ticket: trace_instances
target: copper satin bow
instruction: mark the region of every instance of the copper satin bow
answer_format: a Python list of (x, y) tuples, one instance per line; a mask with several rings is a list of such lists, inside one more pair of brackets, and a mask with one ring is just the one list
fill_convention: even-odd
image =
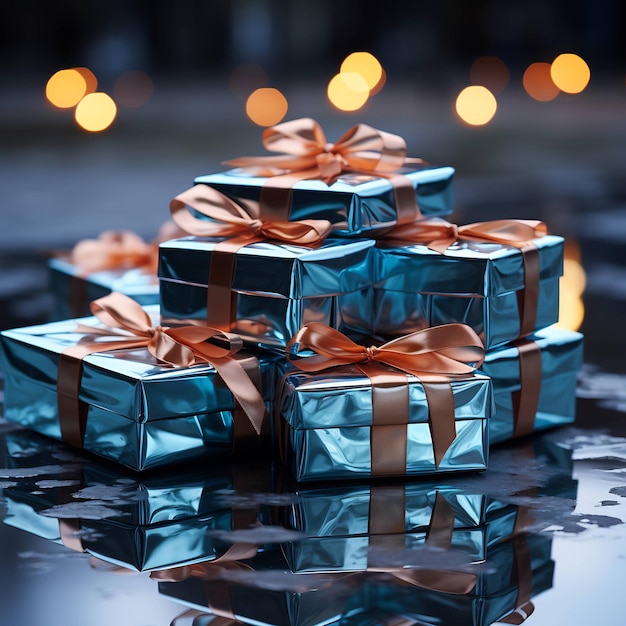
[[(172, 199), (170, 205), (171, 216), (175, 223), (187, 233), (198, 236), (209, 237), (234, 237), (241, 238), (244, 244), (267, 240), (312, 247), (321, 244), (331, 231), (331, 224), (327, 220), (277, 221), (260, 220), (259, 202), (241, 200), (237, 202), (213, 188), (206, 185), (196, 185)], [(188, 211), (187, 206), (211, 219), (207, 220), (198, 218)]]
[(158, 258), (158, 243), (184, 235), (173, 223), (168, 221), (161, 226), (155, 239), (149, 243), (145, 241), (138, 235), (130, 231), (123, 231), (107, 230), (94, 239), (83, 239), (76, 244), (70, 253), (69, 260), (82, 273), (88, 274), (94, 272), (117, 269), (140, 269), (147, 273), (156, 273)]
[(59, 371), (57, 385), (60, 418), (64, 440), (80, 447), (84, 433), (84, 418), (76, 413), (81, 411), (78, 397), (82, 372), (82, 358), (92, 353), (120, 349), (130, 349), (144, 347), (159, 361), (177, 367), (185, 367), (202, 363), (210, 363), (228, 387), (248, 418), (256, 434), (260, 433), (265, 411), (263, 398), (243, 367), (233, 356), (241, 349), (243, 342), (238, 335), (203, 326), (190, 326), (175, 328), (153, 327), (149, 316), (136, 301), (118, 292), (114, 292), (91, 303), (91, 311), (107, 328), (78, 325), (76, 332), (85, 333), (85, 337), (75, 345), (63, 351), (59, 360)]
[(268, 151), (285, 153), (280, 155), (243, 157), (227, 161), (225, 165), (244, 168), (254, 175), (270, 177), (261, 187), (260, 198), (261, 214), (276, 219), (286, 219), (289, 215), (292, 187), (301, 180), (319, 179), (330, 185), (343, 173), (355, 173), (384, 178), (390, 181), (393, 191), (398, 223), (407, 223), (421, 217), (412, 180), (400, 173), (405, 165), (427, 165), (423, 159), (406, 156), (406, 142), (400, 136), (373, 128), (365, 124), (357, 124), (351, 128), (334, 144), (328, 142), (319, 123), (310, 118), (300, 118), (265, 129), (262, 136), (263, 145)]
[[(316, 372), (336, 366), (356, 364), (372, 382), (372, 398), (373, 424), (380, 436), (375, 436), (373, 428), (370, 442), (373, 473), (384, 475), (402, 474), (401, 465), (406, 463), (406, 425), (408, 421), (408, 381), (400, 372), (416, 375), (422, 383), (428, 404), (430, 428), (436, 467), (438, 467), (447, 450), (456, 437), (454, 400), (449, 377), (471, 374), (482, 363), (484, 356), (483, 343), (471, 328), (462, 324), (450, 324), (425, 329), (390, 341), (380, 346), (365, 347), (355, 343), (340, 332), (322, 324), (314, 322), (303, 326), (290, 341), (286, 348), (287, 358), (301, 371)], [(299, 356), (300, 351), (312, 350), (315, 354)], [(399, 371), (388, 371), (381, 363)]]
[(521, 251), (524, 270), (524, 289), (518, 292), (518, 305), (520, 316), (520, 338), (535, 331), (537, 309), (539, 296), (540, 268), (538, 249), (533, 241), (549, 234), (547, 226), (544, 222), (536, 220), (507, 219), (473, 223), (460, 226), (435, 218), (394, 227), (381, 236), (381, 240), (391, 245), (405, 245), (409, 243), (421, 243), (433, 250), (443, 254), (448, 247), (458, 241), (472, 241), (482, 243), (496, 243), (517, 248)]

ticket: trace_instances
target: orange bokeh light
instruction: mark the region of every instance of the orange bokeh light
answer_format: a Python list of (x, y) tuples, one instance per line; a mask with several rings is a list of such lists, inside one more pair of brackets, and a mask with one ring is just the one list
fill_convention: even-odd
[(504, 90), (508, 83), (510, 78), (510, 73), (506, 64), (498, 56), (481, 56), (474, 61), (470, 69), (470, 79), (473, 85), (481, 85), (488, 88), (492, 93), (497, 94)]
[(590, 78), (590, 70), (586, 62), (576, 54), (565, 53), (560, 55), (552, 62), (550, 70), (552, 80), (558, 88), (565, 93), (574, 94), (582, 92), (588, 85)]
[(534, 99), (538, 101), (551, 101), (559, 94), (560, 90), (554, 83), (551, 77), (550, 64), (542, 62), (536, 62), (528, 66), (523, 75), (523, 85), (526, 92)]
[(246, 102), (246, 113), (251, 121), (260, 126), (271, 126), (280, 122), (286, 114), (288, 109), (288, 102), (284, 95), (278, 90), (274, 88), (260, 88), (251, 93)]
[(64, 69), (53, 74), (47, 82), (45, 91), (46, 97), (51, 104), (59, 108), (71, 108), (77, 105), (87, 92), (87, 83), (81, 72), (75, 69)]
[(86, 89), (85, 94), (94, 93), (97, 89), (98, 85), (98, 81), (96, 77), (92, 71), (86, 67), (77, 67), (72, 69), (76, 71), (82, 76), (85, 81), (86, 85)]
[(137, 70), (123, 72), (115, 81), (113, 91), (115, 100), (119, 105), (136, 108), (145, 105), (153, 94), (154, 90), (153, 80), (144, 72)]

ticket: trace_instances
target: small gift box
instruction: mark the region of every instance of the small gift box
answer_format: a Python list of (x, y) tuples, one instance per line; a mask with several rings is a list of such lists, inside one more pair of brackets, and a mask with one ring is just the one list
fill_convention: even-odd
[(384, 337), (395, 336), (426, 327), (455, 322), (467, 324), (475, 330), (483, 340), (487, 350), (509, 342), (555, 323), (558, 319), (559, 297), (559, 281), (563, 266), (563, 238), (548, 234), (543, 223), (517, 220), (502, 220), (458, 227), (440, 220), (427, 220), (386, 234), (377, 247), (377, 275), (373, 329), (374, 333)]
[(285, 526), (304, 533), (306, 537), (284, 544), (283, 548), (290, 568), (296, 572), (386, 571), (400, 561), (407, 567), (421, 566), (432, 558), (433, 550), (452, 552), (452, 557), (441, 556), (444, 561), (467, 563), (484, 560), (489, 547), (520, 531), (529, 524), (526, 509), (454, 487), (442, 485), (407, 484), (403, 485), (353, 485), (298, 490), (292, 506), (286, 510)]
[[(262, 474), (257, 468), (228, 465), (216, 469), (170, 472), (138, 479), (109, 465), (100, 464), (32, 432), (21, 430), (4, 435), (9, 463), (7, 469), (0, 469), (0, 477), (11, 477), (4, 490), (7, 512), (4, 523), (124, 568), (139, 571), (166, 568), (202, 561), (222, 559), (236, 551), (240, 559), (246, 553), (252, 555), (267, 546), (235, 544), (223, 539), (223, 535), (239, 531), (249, 531), (269, 518), (270, 510), (250, 495), (258, 489)], [(239, 496), (238, 509), (233, 506), (234, 498), (224, 499), (223, 494), (234, 492)]]
[(261, 219), (297, 220), (324, 219), (330, 222), (335, 235), (368, 236), (383, 228), (411, 222), (422, 217), (449, 215), (453, 210), (453, 167), (431, 167), (421, 159), (407, 158), (405, 142), (401, 137), (361, 124), (354, 126), (334, 144), (328, 143), (319, 124), (310, 118), (287, 121), (263, 132), (263, 144), (268, 150), (284, 154), (273, 156), (247, 157), (227, 161), (237, 169), (195, 178), (195, 184), (208, 185), (229, 196), (243, 201), (259, 203)]
[[(550, 535), (523, 534), (500, 543), (490, 550), (487, 561), (474, 568), (458, 572), (439, 572), (437, 577), (432, 575), (430, 585), (408, 585), (393, 579), (378, 579), (367, 586), (372, 604), (382, 613), (404, 615), (410, 622), (452, 624), (461, 624), (469, 626), (489, 626), (495, 622), (521, 624), (534, 612), (533, 597), (553, 586), (554, 562), (551, 558), (552, 539)], [(464, 581), (468, 585), (464, 591), (460, 588)]]
[(273, 394), (273, 369), (269, 356), (259, 358), (239, 352), (241, 341), (238, 336), (203, 327), (186, 327), (174, 329), (153, 326), (153, 319), (158, 318), (158, 307), (144, 309), (131, 299), (115, 292), (91, 304), (96, 317), (64, 321), (4, 331), (0, 335), (0, 366), (5, 378), (5, 417), (40, 433), (81, 448), (135, 470), (142, 470), (219, 453), (229, 453), (235, 444), (251, 441), (258, 443), (264, 418)]
[(378, 347), (359, 346), (337, 331), (320, 324), (310, 323), (298, 332), (287, 347), (287, 354), (299, 371), (289, 371), (283, 377), (278, 401), (280, 409), (276, 429), (283, 459), (299, 481), (372, 476), (398, 476), (469, 470), (483, 470), (487, 467), (488, 423), (493, 407), (491, 381), (487, 376), (471, 374), (482, 358), (482, 344), (474, 332), (465, 325), (447, 325), (408, 335)]
[(168, 221), (162, 225), (156, 238), (148, 243), (131, 231), (105, 231), (96, 238), (80, 240), (69, 253), (58, 253), (48, 260), (49, 285), (53, 299), (51, 317), (54, 321), (90, 315), (89, 306), (91, 302), (114, 291), (122, 293), (132, 298), (142, 305), (151, 305), (159, 303), (158, 280), (156, 274), (158, 259), (158, 243), (185, 234), (172, 222)]
[(253, 343), (268, 347), (283, 347), (302, 325), (311, 321), (317, 321), (337, 328), (349, 334), (367, 333), (370, 325), (372, 284), (371, 253), (374, 243), (370, 240), (343, 241), (327, 240), (316, 249), (295, 245), (259, 242), (232, 248), (232, 242), (191, 237), (161, 244), (159, 269), (161, 313), (164, 323), (207, 323), (213, 326), (232, 330)]
[(582, 365), (583, 355), (583, 335), (577, 332), (561, 329), (553, 326), (540, 331), (511, 345), (488, 351), (480, 370), (492, 379), (496, 406), (496, 411), (490, 423), (490, 443), (496, 443), (542, 430), (573, 423), (575, 419), (577, 375)]

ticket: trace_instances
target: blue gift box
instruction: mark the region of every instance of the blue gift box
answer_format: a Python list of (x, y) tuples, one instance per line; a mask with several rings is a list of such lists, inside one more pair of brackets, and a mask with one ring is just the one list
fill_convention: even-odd
[(48, 260), (48, 270), (50, 290), (53, 298), (50, 319), (56, 321), (86, 316), (90, 314), (89, 309), (89, 303), (114, 291), (122, 293), (132, 298), (142, 305), (156, 305), (159, 301), (158, 279), (155, 273), (148, 273), (141, 269), (114, 269), (92, 272), (85, 274), (67, 260), (62, 258), (53, 258)]
[[(373, 332), (384, 337), (402, 335), (427, 327), (456, 322), (467, 324), (474, 329), (483, 341), (487, 350), (514, 340), (520, 336), (522, 322), (518, 298), (525, 289), (525, 273), (522, 252), (517, 248), (495, 243), (461, 241), (452, 245), (443, 253), (433, 251), (423, 244), (414, 244), (402, 246), (382, 245), (376, 248), (377, 260)], [(538, 293), (533, 330), (539, 330), (557, 322), (559, 305), (559, 280), (563, 270), (563, 237), (548, 235), (532, 240), (538, 249), (539, 265)]]
[(511, 345), (488, 351), (480, 370), (492, 379), (496, 409), (489, 425), (490, 444), (497, 443), (533, 432), (573, 423), (575, 419), (576, 405), (576, 382), (583, 358), (583, 334), (551, 326)]
[(233, 269), (229, 287), (230, 297), (236, 300), (231, 306), (230, 319), (231, 330), (252, 343), (271, 348), (284, 347), (294, 333), (307, 322), (318, 321), (351, 334), (367, 334), (370, 326), (372, 283), (372, 240), (327, 240), (316, 249), (283, 244), (255, 243), (241, 248), (236, 252), (214, 252), (216, 245), (222, 240), (188, 237), (160, 244), (159, 256), (160, 302), (163, 322), (168, 324), (191, 323), (217, 325), (211, 320), (217, 308), (223, 305), (228, 296), (212, 297), (209, 275), (216, 258), (231, 257)]
[[(135, 470), (143, 470), (189, 460), (230, 454), (234, 441), (234, 417), (237, 409), (233, 395), (212, 365), (202, 364), (185, 367), (174, 367), (158, 363), (145, 348), (95, 352), (83, 358), (78, 396), (84, 431), (81, 448)], [(59, 415), (57, 385), (60, 354), (78, 343), (86, 335), (77, 326), (77, 319), (45, 324), (0, 332), (0, 366), (5, 378), (5, 418), (57, 440), (63, 440), (61, 419), (68, 419), (66, 413)], [(242, 352), (234, 355), (244, 367), (260, 368), (264, 398), (268, 412), (272, 403), (274, 369), (268, 354), (258, 358)], [(97, 318), (78, 319), (81, 324), (98, 327)], [(154, 319), (158, 319), (158, 307), (145, 307)]]
[[(331, 222), (335, 236), (371, 236), (377, 231), (397, 224), (398, 215), (391, 182), (384, 178), (362, 174), (344, 173), (331, 186), (321, 180), (303, 180), (296, 183), (291, 190), (291, 203), (288, 213), (289, 220), (324, 219)], [(410, 180), (414, 188), (419, 210), (424, 217), (449, 215), (453, 210), (453, 184), (454, 168), (448, 166), (440, 167), (426, 166), (416, 170), (403, 169), (398, 171)], [(259, 201), (261, 186), (271, 182), (271, 178), (260, 176), (251, 176), (243, 170), (237, 169), (224, 172), (195, 177), (194, 183), (208, 185), (233, 198)]]
[(239, 501), (237, 509), (223, 494), (236, 491), (241, 499), (262, 486), (269, 473), (252, 466), (221, 465), (219, 469), (207, 467), (202, 469), (172, 471), (139, 478), (107, 464), (99, 463), (35, 433), (20, 429), (2, 436), (6, 447), (7, 469), (0, 468), (0, 476), (9, 476), (3, 494), (7, 510), (3, 523), (133, 571), (153, 570), (218, 559), (228, 551), (232, 544), (219, 538), (222, 534), (249, 529), (269, 519), (271, 510), (250, 497), (244, 505)]
[[(359, 367), (346, 365), (321, 373), (294, 372), (284, 377), (281, 397), (277, 398), (280, 408), (276, 431), (284, 460), (298, 481), (352, 478), (389, 475), (416, 475), (486, 469), (488, 458), (488, 423), (494, 406), (490, 379), (482, 374), (453, 378), (450, 383), (454, 401), (454, 420), (456, 435), (440, 462), (436, 461), (429, 419), (429, 408), (423, 384), (415, 376), (407, 375), (408, 423), (391, 415), (385, 417), (384, 425), (374, 423), (372, 381)], [(390, 427), (400, 430), (405, 443), (406, 455), (403, 472), (394, 467), (391, 471), (373, 466), (373, 446), (377, 437), (384, 437)], [(389, 455), (395, 455), (397, 451), (390, 450)], [(384, 366), (388, 372), (395, 371)]]

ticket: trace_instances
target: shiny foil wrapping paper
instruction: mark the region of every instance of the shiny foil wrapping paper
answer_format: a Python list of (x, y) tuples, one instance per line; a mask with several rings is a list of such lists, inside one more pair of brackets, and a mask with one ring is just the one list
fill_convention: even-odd
[[(583, 362), (583, 337), (581, 333), (558, 328), (553, 326), (540, 331), (527, 338), (521, 345), (532, 342), (540, 352), (541, 379), (537, 409), (534, 420), (533, 432), (573, 423), (575, 419), (576, 405), (576, 379)], [(491, 445), (514, 437), (514, 394), (530, 392), (523, 386), (520, 374), (520, 351), (516, 345), (502, 347), (488, 352), (480, 371), (492, 378), (496, 410), (489, 424), (489, 437)]]
[[(426, 327), (455, 322), (467, 324), (479, 334), (487, 350), (514, 340), (520, 335), (520, 315), (518, 305), (518, 294), (524, 287), (524, 271), (521, 251), (515, 248), (493, 243), (464, 242), (455, 244), (440, 254), (420, 244), (392, 247), (379, 246), (376, 250), (377, 261), (373, 332), (384, 337), (403, 335)], [(536, 331), (555, 323), (558, 318), (559, 294), (559, 279), (563, 270), (563, 237), (549, 235), (533, 240), (539, 251), (540, 276), (538, 302), (534, 327)]]
[[(370, 236), (377, 230), (397, 224), (397, 212), (391, 183), (386, 179), (363, 174), (342, 174), (336, 182), (330, 185), (320, 180), (304, 180), (296, 183), (291, 191), (291, 205), (288, 220), (325, 219), (332, 223), (334, 234), (341, 236)], [(398, 170), (412, 181), (420, 211), (424, 217), (449, 215), (453, 210), (453, 185), (454, 167), (427, 167), (417, 170)], [(250, 176), (241, 170), (231, 170), (226, 172), (200, 176), (194, 179), (194, 184), (206, 184), (229, 196), (249, 200), (258, 200), (261, 187), (272, 179), (264, 177)]]
[[(372, 477), (371, 438), (376, 436), (377, 427), (372, 425), (372, 382), (355, 366), (346, 366), (317, 374), (294, 373), (286, 377), (282, 389), (282, 397), (277, 399), (280, 405), (279, 435), (286, 463), (298, 481)], [(435, 462), (432, 439), (428, 421), (429, 412), (423, 386), (416, 377), (408, 375), (409, 422), (406, 426), (406, 475), (416, 475), (486, 469), (488, 457), (488, 423), (493, 407), (493, 398), (490, 378), (479, 375), (456, 379), (451, 382), (454, 397), (456, 436), (437, 468)]]
[[(236, 304), (232, 313), (232, 330), (253, 343), (272, 348), (283, 347), (302, 325), (312, 321), (318, 321), (338, 329), (347, 334), (369, 334), (372, 300), (372, 254), (374, 242), (370, 240), (349, 241), (330, 239), (316, 249), (282, 244), (260, 243), (251, 244), (237, 250), (231, 292), (236, 295)], [(208, 298), (209, 273), (215, 245), (221, 240), (190, 237), (161, 243), (159, 265), (161, 311), (164, 323), (206, 323), (208, 307), (210, 313), (220, 304)]]
[(51, 319), (57, 321), (90, 315), (89, 303), (114, 291), (120, 292), (134, 299), (142, 305), (158, 305), (159, 299), (158, 280), (155, 273), (149, 274), (139, 269), (133, 269), (105, 270), (91, 273), (85, 276), (80, 273), (75, 266), (68, 261), (61, 258), (53, 258), (48, 261), (49, 284), (53, 300), (51, 314)]
[[(143, 470), (197, 458), (229, 454), (232, 450), (234, 397), (211, 365), (197, 365), (186, 368), (176, 368), (158, 364), (145, 348), (95, 353), (84, 358), (79, 397), (87, 406), (86, 428), (83, 446), (85, 450), (135, 470)], [(5, 418), (56, 440), (62, 440), (56, 385), (59, 355), (67, 348), (76, 344), (84, 335), (75, 332), (76, 319), (45, 324), (0, 332), (0, 367), (5, 379)], [(273, 396), (274, 370), (269, 357), (261, 357), (260, 362), (263, 394), (269, 411)], [(96, 318), (82, 318), (79, 322), (97, 326)], [(153, 317), (158, 317), (158, 307), (146, 307)], [(241, 359), (253, 359), (242, 354)]]
[(306, 538), (284, 544), (283, 549), (291, 571), (308, 573), (372, 571), (388, 571), (400, 560), (408, 566), (416, 566), (429, 558), (429, 549), (451, 551), (458, 563), (472, 563), (485, 560), (490, 547), (509, 537), (524, 525), (524, 512), (519, 507), (451, 486), (439, 485), (409, 484), (403, 485), (347, 485), (335, 487), (300, 489), (282, 524), (305, 534)]
[(4, 523), (75, 550), (85, 552), (106, 562), (136, 571), (152, 570), (217, 559), (231, 547), (232, 543), (218, 536), (246, 528), (269, 518), (269, 511), (252, 502), (248, 509), (240, 505), (236, 510), (222, 495), (236, 489), (245, 494), (246, 486), (258, 483), (258, 475), (241, 469), (234, 471), (228, 466), (215, 470), (176, 471), (135, 478), (113, 466), (70, 454), (63, 446), (29, 431), (16, 431), (5, 436), (9, 464), (19, 476), (22, 465), (32, 471), (35, 462), (40, 464), (32, 478), (20, 477), (3, 491), (7, 509)]
[(371, 601), (382, 613), (406, 615), (407, 623), (431, 623), (470, 626), (489, 626), (508, 616), (513, 620), (506, 623), (521, 624), (526, 616), (533, 612), (532, 598), (553, 587), (555, 561), (551, 560), (552, 538), (549, 534), (523, 534), (499, 543), (490, 550), (486, 562), (477, 567), (474, 574), (475, 582), (470, 592), (461, 594), (445, 592), (446, 583), (454, 581), (458, 573), (449, 574), (449, 582), (442, 576), (440, 582), (442, 589), (431, 589), (380, 581), (367, 586)]

